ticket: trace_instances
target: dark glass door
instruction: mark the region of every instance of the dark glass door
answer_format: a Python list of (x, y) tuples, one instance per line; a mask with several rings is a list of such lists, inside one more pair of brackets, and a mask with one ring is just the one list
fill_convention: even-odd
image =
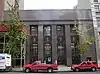
[(80, 52), (78, 48), (77, 47), (77, 43), (78, 41), (76, 40), (80, 40), (79, 39), (77, 35), (72, 35), (71, 38), (71, 42), (72, 54), (72, 64), (79, 64), (80, 62)]
[(66, 59), (66, 53), (65, 48), (66, 50), (65, 45), (65, 34), (64, 30), (65, 30), (63, 25), (57, 25), (57, 52), (58, 56), (57, 60), (58, 64), (63, 64), (64, 66)]
[(60, 46), (59, 44), (57, 48), (58, 50), (57, 49), (58, 55), (58, 64), (65, 64), (65, 58), (66, 60), (65, 55), (65, 53), (64, 46), (60, 44)]
[(51, 31), (52, 29), (50, 28), (53, 28), (49, 25), (44, 25), (43, 32), (44, 43), (43, 41), (44, 45), (43, 43), (44, 47), (44, 62), (48, 64), (52, 63), (52, 35)]
[(38, 26), (32, 25), (31, 28), (31, 48), (30, 52), (31, 52), (30, 56), (31, 58), (31, 62), (33, 62), (37, 60), (38, 60)]

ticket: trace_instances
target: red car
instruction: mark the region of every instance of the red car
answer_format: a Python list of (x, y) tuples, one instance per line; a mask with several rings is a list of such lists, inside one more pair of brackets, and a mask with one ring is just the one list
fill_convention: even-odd
[(38, 72), (40, 70), (46, 70), (48, 72), (53, 72), (53, 70), (58, 70), (58, 65), (56, 64), (47, 64), (36, 61), (34, 63), (30, 64), (25, 64), (24, 67), (24, 71), (27, 72), (35, 71)]
[(98, 69), (98, 64), (94, 61), (85, 61), (77, 65), (72, 65), (71, 69), (74, 71), (86, 70), (90, 70), (95, 71)]

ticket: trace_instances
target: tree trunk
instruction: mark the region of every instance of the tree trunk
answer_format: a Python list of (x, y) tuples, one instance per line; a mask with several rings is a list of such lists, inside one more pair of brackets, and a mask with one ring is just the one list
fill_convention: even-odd
[(22, 69), (22, 55), (23, 45), (21, 40), (21, 54), (20, 65), (21, 71)]

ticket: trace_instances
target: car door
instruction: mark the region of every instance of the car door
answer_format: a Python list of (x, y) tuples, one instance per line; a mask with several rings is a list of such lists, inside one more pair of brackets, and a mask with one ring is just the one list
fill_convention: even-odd
[(87, 68), (87, 64), (88, 63), (84, 62), (80, 64), (79, 68), (84, 70), (85, 69)]
[(91, 69), (92, 65), (92, 63), (91, 62), (87, 62), (87, 69)]
[(42, 70), (46, 70), (47, 66), (47, 64), (43, 64), (43, 63), (40, 65), (41, 69)]
[(39, 64), (37, 63), (33, 63), (32, 66), (32, 70), (39, 70)]

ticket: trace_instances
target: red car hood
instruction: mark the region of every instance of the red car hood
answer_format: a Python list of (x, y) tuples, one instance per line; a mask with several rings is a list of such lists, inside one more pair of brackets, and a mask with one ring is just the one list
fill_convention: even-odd
[(24, 67), (29, 67), (33, 64), (25, 64)]
[(78, 67), (80, 65), (76, 64), (74, 65), (71, 66), (73, 67)]

